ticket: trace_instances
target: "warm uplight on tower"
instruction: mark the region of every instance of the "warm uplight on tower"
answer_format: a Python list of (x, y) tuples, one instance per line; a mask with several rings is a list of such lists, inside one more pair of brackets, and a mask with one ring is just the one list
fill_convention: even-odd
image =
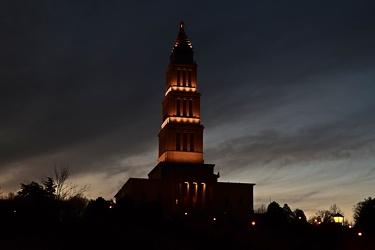
[(164, 119), (166, 120), (162, 123), (161, 128), (164, 128), (169, 122), (182, 123), (194, 124), (198, 124), (200, 123), (200, 119), (196, 118), (192, 118), (178, 117), (170, 117), (166, 119)]
[(196, 87), (192, 87), (178, 86), (173, 86), (169, 88), (168, 89), (165, 94), (166, 97), (167, 95), (170, 91), (175, 91), (190, 92), (197, 92), (197, 88)]

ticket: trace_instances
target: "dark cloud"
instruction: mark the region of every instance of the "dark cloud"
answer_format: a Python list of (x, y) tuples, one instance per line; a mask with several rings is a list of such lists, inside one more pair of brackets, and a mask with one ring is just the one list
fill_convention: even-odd
[(358, 120), (360, 119), (353, 120), (349, 118), (328, 124), (317, 124), (303, 128), (294, 132), (285, 133), (275, 130), (266, 130), (254, 135), (247, 135), (224, 142), (213, 147), (206, 148), (206, 158), (213, 159), (230, 168), (226, 170), (234, 168), (257, 168), (271, 164), (275, 167), (281, 167), (303, 163), (309, 163), (340, 160), (348, 158), (360, 159), (363, 153), (367, 154), (375, 151), (374, 123), (375, 121), (372, 116), (372, 120), (368, 121), (366, 119)]

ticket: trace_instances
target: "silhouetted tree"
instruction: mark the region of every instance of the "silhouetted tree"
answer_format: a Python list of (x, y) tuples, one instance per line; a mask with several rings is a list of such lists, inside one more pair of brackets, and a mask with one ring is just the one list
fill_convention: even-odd
[(314, 219), (316, 219), (322, 223), (330, 223), (332, 220), (331, 212), (327, 210), (320, 210), (316, 212)]
[(55, 226), (62, 222), (71, 221), (82, 216), (87, 204), (87, 199), (83, 197), (83, 193), (89, 188), (86, 185), (78, 190), (77, 184), (68, 181), (70, 174), (69, 168), (65, 165), (61, 164), (58, 170), (55, 163), (54, 168), (54, 174), (50, 176), (41, 179), (41, 184), (33, 181), (29, 183), (21, 183), (21, 189), (20, 189), (12, 202), (12, 206), (14, 207), (14, 224), (18, 227), (25, 227), (28, 225), (33, 225), (34, 229), (29, 233), (46, 233), (52, 233), (51, 227)]
[(262, 205), (258, 208), (257, 209), (256, 208), (254, 212), (259, 214), (263, 214), (267, 212), (267, 208), (264, 204), (260, 204)]
[(303, 210), (296, 208), (298, 209), (295, 209), (293, 213), (294, 213), (295, 221), (301, 222), (303, 223), (307, 222), (307, 219), (305, 215)]
[(35, 182), (32, 182), (28, 184), (21, 183), (21, 190), (16, 194), (20, 197), (29, 197), (40, 198), (46, 196), (47, 196), (47, 192), (44, 190), (43, 186)]
[(265, 222), (269, 227), (278, 228), (286, 225), (287, 221), (283, 208), (281, 208), (281, 207), (277, 202), (273, 201), (268, 205), (266, 214), (265, 215)]
[(353, 212), (354, 210), (354, 215), (355, 227), (357, 227), (364, 231), (365, 231), (372, 234), (375, 233), (375, 199), (369, 197), (363, 201), (357, 203), (354, 207)]
[(334, 204), (330, 206), (329, 213), (330, 211), (331, 215), (338, 214), (344, 215), (343, 211), (341, 209), (338, 205)]
[(15, 226), (16, 226), (14, 222), (15, 220), (15, 213), (16, 209), (14, 199), (16, 197), (14, 193), (10, 192), (9, 193), (8, 195), (1, 195), (0, 198), (0, 238), (2, 234), (2, 233), (11, 234), (11, 230), (10, 229)]
[(88, 202), (85, 214), (85, 217), (92, 218), (108, 218), (110, 211), (112, 208), (113, 203), (114, 202), (110, 201), (103, 199), (105, 198), (99, 197), (95, 200), (91, 200)]
[(86, 211), (87, 205), (90, 202), (87, 198), (79, 196), (74, 196), (70, 198), (62, 201), (61, 200), (59, 201), (60, 205), (60, 221), (66, 221), (64, 222), (70, 221), (74, 221), (78, 219), (83, 217)]
[(27, 184), (21, 182), (21, 190), (17, 192), (13, 202), (14, 212), (14, 219), (13, 223), (20, 228), (25, 228), (28, 226), (32, 225), (33, 229), (29, 231), (21, 231), (29, 236), (51, 233), (50, 227), (54, 226), (58, 219), (58, 207), (53, 196), (49, 192), (45, 190), (43, 186), (35, 182), (31, 182)]
[(282, 214), (283, 212), (282, 208), (281, 207), (276, 201), (272, 201), (267, 207), (267, 212), (265, 213), (272, 214)]
[(70, 170), (67, 164), (61, 163), (59, 167), (56, 166), (56, 163), (54, 163), (54, 167), (53, 172), (50, 176), (42, 179), (43, 184), (44, 183), (49, 182), (47, 183), (54, 185), (50, 188), (54, 188), (54, 192), (56, 199), (60, 200), (64, 200), (69, 199), (75, 196), (79, 197), (83, 197), (85, 192), (89, 190), (89, 186), (87, 185), (82, 186), (79, 188), (77, 184), (68, 180), (70, 176)]
[(52, 178), (51, 177), (47, 177), (47, 181), (46, 179), (43, 184), (44, 184), (44, 189), (46, 193), (47, 196), (53, 198), (55, 198), (56, 186)]
[(293, 222), (295, 218), (294, 214), (290, 208), (287, 204), (284, 204), (283, 209), (283, 213), (285, 217), (286, 222), (289, 223)]

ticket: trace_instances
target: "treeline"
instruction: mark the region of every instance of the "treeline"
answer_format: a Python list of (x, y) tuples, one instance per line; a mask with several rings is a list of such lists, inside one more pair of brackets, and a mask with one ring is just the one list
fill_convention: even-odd
[[(344, 213), (338, 205), (334, 204), (327, 210), (320, 210), (315, 213), (315, 215), (307, 219), (303, 211), (297, 208), (293, 212), (286, 203), (282, 208), (275, 200), (267, 206), (263, 205), (255, 211), (255, 217), (262, 218), (262, 222), (263, 224), (275, 227), (280, 227), (298, 223), (307, 223), (316, 226), (321, 226), (335, 224), (334, 217), (338, 215), (344, 218)], [(367, 234), (375, 234), (375, 198), (368, 197), (353, 206), (354, 218), (354, 225), (350, 225), (347, 219), (344, 219), (340, 225), (351, 228), (356, 228), (356, 230)]]
[[(272, 249), (276, 247), (280, 249), (292, 249), (300, 247), (304, 249), (335, 249), (361, 249), (360, 244), (369, 247), (375, 246), (375, 242), (362, 239), (375, 239), (375, 199), (369, 197), (354, 205), (354, 225), (350, 228), (348, 222), (344, 221), (343, 226), (334, 223), (333, 216), (337, 214), (343, 214), (340, 208), (335, 204), (327, 210), (318, 211), (313, 217), (307, 219), (303, 211), (297, 208), (293, 210), (286, 204), (280, 206), (275, 200), (267, 206), (263, 205), (244, 221), (233, 220), (229, 215), (206, 220), (178, 220), (174, 221), (164, 214), (159, 204), (146, 204), (141, 207), (134, 208), (130, 199), (117, 204), (101, 197), (94, 200), (85, 198), (85, 192), (89, 190), (88, 185), (81, 186), (69, 181), (70, 169), (62, 164), (59, 168), (55, 166), (52, 174), (43, 178), (38, 182), (21, 183), (19, 192), (0, 195), (0, 249), (91, 249), (115, 247), (117, 240), (125, 241), (129, 244), (137, 244), (138, 249), (176, 249), (171, 242), (182, 245), (177, 249), (203, 249), (215, 246), (219, 248), (224, 246), (229, 249), (261, 249)], [(362, 234), (362, 238), (358, 237), (358, 232)], [(309, 245), (310, 240), (315, 242)], [(343, 248), (342, 243), (348, 247)], [(333, 235), (335, 240), (331, 241)]]
[(44, 234), (52, 233), (57, 226), (69, 221), (81, 218), (85, 215), (90, 207), (91, 201), (84, 197), (84, 193), (88, 190), (89, 186), (78, 187), (78, 185), (69, 181), (70, 171), (67, 166), (61, 164), (60, 168), (55, 167), (53, 172), (50, 176), (42, 177), (39, 183), (34, 181), (27, 183), (21, 183), (19, 192), (14, 193), (10, 193), (6, 195), (2, 195), (0, 201), (0, 219), (2, 235), (6, 235), (11, 236), (15, 235), (22, 236), (31, 236), (39, 233)]

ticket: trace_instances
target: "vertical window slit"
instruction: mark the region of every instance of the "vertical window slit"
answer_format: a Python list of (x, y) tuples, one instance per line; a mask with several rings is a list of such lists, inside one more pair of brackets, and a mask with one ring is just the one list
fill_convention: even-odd
[(183, 151), (187, 151), (187, 133), (183, 133)]
[(194, 150), (194, 133), (190, 133), (190, 151), (193, 152)]
[(176, 135), (176, 150), (179, 151), (180, 151), (180, 132), (177, 132)]

